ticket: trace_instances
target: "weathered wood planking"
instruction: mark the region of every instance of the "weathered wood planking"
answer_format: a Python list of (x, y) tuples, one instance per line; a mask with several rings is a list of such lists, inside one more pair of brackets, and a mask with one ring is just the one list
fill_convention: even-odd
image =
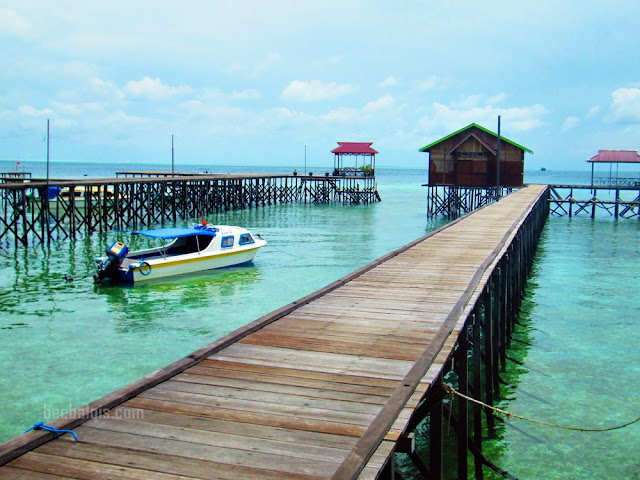
[(543, 187), (528, 187), (387, 255), (323, 289), (258, 320), (154, 374), (61, 419), (50, 422), (59, 428), (74, 428), (80, 439), (75, 443), (68, 434), (53, 442), (51, 433), (32, 431), (0, 446), (0, 478), (142, 478), (163, 479), (186, 478), (231, 479), (282, 478), (305, 479), (332, 478), (375, 479), (387, 463), (416, 408), (452, 352), (470, 307), (528, 212), (543, 194)]

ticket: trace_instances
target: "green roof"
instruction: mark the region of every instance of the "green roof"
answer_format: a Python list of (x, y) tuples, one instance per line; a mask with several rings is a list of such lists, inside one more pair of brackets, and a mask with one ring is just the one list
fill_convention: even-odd
[[(471, 127), (475, 127), (495, 137), (498, 137), (497, 133), (491, 131), (475, 123), (469, 125), (440, 139), (424, 147), (423, 147), (418, 151), (423, 152), (427, 152), (432, 147), (437, 144), (450, 138), (462, 132), (471, 128)], [(501, 140), (508, 143), (529, 153), (533, 154), (533, 151), (506, 138), (507, 137), (500, 136)]]

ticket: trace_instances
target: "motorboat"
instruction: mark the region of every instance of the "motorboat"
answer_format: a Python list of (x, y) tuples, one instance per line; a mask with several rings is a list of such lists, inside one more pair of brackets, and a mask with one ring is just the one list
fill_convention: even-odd
[(174, 227), (130, 232), (134, 235), (142, 235), (149, 238), (161, 241), (162, 246), (136, 251), (130, 251), (127, 245), (119, 241), (113, 242), (106, 251), (106, 256), (96, 259), (97, 273), (93, 276), (96, 284), (108, 278), (113, 284), (132, 285), (154, 279), (195, 272), (241, 265), (252, 261), (260, 248), (266, 245), (266, 241), (253, 235), (246, 229), (238, 226), (210, 225), (204, 223), (184, 228)]

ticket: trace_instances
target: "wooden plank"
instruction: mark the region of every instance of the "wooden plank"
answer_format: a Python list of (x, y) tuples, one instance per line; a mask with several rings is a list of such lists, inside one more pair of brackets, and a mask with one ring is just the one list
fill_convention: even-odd
[(308, 370), (335, 373), (350, 373), (363, 376), (375, 376), (383, 378), (400, 379), (412, 367), (412, 362), (396, 360), (373, 359), (369, 357), (345, 354), (328, 354), (317, 352), (294, 351), (289, 349), (276, 347), (258, 346), (237, 343), (231, 345), (222, 352), (215, 354), (213, 358), (238, 361), (240, 359), (245, 362), (263, 365), (280, 365), (299, 368), (303, 367)]
[(313, 380), (326, 381), (347, 384), (345, 385), (370, 386), (384, 388), (393, 388), (397, 385), (394, 380), (358, 375), (348, 372), (335, 373), (312, 370), (307, 370), (295, 367), (284, 367), (280, 365), (265, 365), (246, 363), (221, 359), (216, 356), (202, 361), (198, 366), (214, 367), (218, 366), (231, 369), (262, 374), (267, 373), (285, 376), (295, 378), (303, 378)]
[[(100, 412), (104, 412), (134, 397), (139, 393), (186, 369), (225, 347), (314, 300), (339, 287), (429, 238), (434, 236), (461, 221), (464, 216), (448, 224), (443, 226), (408, 244), (373, 261), (359, 269), (328, 285), (304, 297), (266, 315), (196, 351), (184, 358), (147, 376), (49, 423), (54, 427), (60, 429), (72, 429), (80, 425)], [(33, 430), (0, 445), (0, 466), (24, 453), (33, 449), (55, 437), (51, 432)], [(140, 178), (141, 182), (124, 181), (119, 183), (131, 185), (145, 182)], [(74, 181), (70, 185), (82, 184)], [(47, 187), (43, 184), (38, 187)], [(172, 179), (171, 184), (176, 184)], [(113, 184), (118, 183), (115, 179)]]
[(346, 454), (347, 449), (330, 446), (322, 446), (306, 443), (289, 442), (278, 439), (254, 438), (250, 436), (216, 431), (208, 431), (172, 425), (128, 420), (116, 420), (95, 419), (84, 424), (85, 427), (157, 438), (167, 438), (189, 444), (199, 444), (227, 448), (245, 450), (249, 452), (259, 452), (267, 454), (293, 456), (301, 458), (333, 461), (337, 462), (342, 460)]
[[(130, 450), (118, 447), (103, 445), (97, 445), (77, 442), (72, 444), (68, 442), (50, 442), (40, 447), (39, 451), (62, 457), (75, 458), (114, 465), (121, 465), (148, 470), (153, 470), (207, 480), (257, 480), (261, 479), (270, 480), (281, 480), (282, 472), (258, 468), (254, 468), (221, 463), (211, 460), (203, 460), (163, 454)], [(322, 477), (312, 475), (288, 473), (287, 478), (298, 480), (316, 480)]]
[(307, 407), (303, 405), (292, 405), (260, 402), (259, 400), (249, 400), (211, 396), (202, 394), (182, 392), (165, 389), (151, 389), (138, 396), (141, 398), (212, 407), (235, 411), (254, 412), (260, 412), (273, 415), (290, 416), (299, 419), (321, 420), (358, 425), (367, 425), (374, 417), (377, 412), (363, 413), (340, 410), (329, 410), (319, 407)]
[(320, 388), (316, 385), (312, 388), (277, 384), (263, 381), (263, 379), (243, 380), (230, 379), (225, 377), (198, 375), (187, 373), (183, 373), (173, 378), (174, 382), (180, 382), (200, 384), (216, 387), (220, 387), (259, 392), (264, 392), (288, 395), (296, 395), (303, 398), (310, 397), (317, 399), (322, 399), (355, 402), (364, 404), (383, 405), (389, 396), (344, 392), (332, 390), (327, 390)]
[[(135, 418), (142, 419), (137, 421), (147, 423), (172, 426), (212, 432), (217, 432), (260, 439), (273, 440), (310, 445), (331, 447), (343, 449), (352, 447), (355, 443), (355, 439), (349, 436), (283, 428), (264, 425), (181, 414), (170, 413), (159, 411), (138, 409)], [(94, 426), (95, 419), (87, 422), (87, 426)], [(116, 418), (127, 418), (125, 414)], [(125, 407), (117, 407), (123, 410)]]
[[(262, 385), (270, 383), (281, 385), (286, 385), (304, 387), (312, 387), (320, 390), (324, 392), (330, 391), (360, 394), (374, 396), (385, 396), (390, 395), (391, 389), (383, 387), (361, 385), (342, 382), (335, 382), (301, 377), (269, 374), (266, 371), (260, 374), (259, 378)], [(189, 369), (184, 372), (185, 374), (216, 378), (221, 381), (226, 378), (235, 380), (254, 382), (257, 377), (255, 373), (238, 369), (212, 368), (205, 367), (200, 364)], [(173, 377), (177, 380), (180, 378)]]
[(6, 465), (0, 469), (0, 480), (75, 480), (71, 477), (68, 477), (57, 475), (16, 468)]
[(116, 479), (149, 480), (176, 480), (184, 479), (188, 477), (159, 472), (139, 469), (121, 465), (116, 466), (100, 462), (96, 462), (35, 452), (29, 452), (13, 461), (8, 465), (36, 472), (46, 473), (90, 480)]
[(126, 405), (133, 408), (147, 409), (179, 414), (183, 414), (218, 419), (291, 429), (359, 437), (365, 430), (363, 426), (339, 421), (318, 420), (288, 415), (281, 415), (259, 411), (245, 411), (222, 408), (195, 403), (193, 404), (165, 400), (137, 397), (129, 401)]
[(507, 243), (512, 231), (517, 229), (524, 218), (527, 211), (523, 211), (504, 234), (501, 240), (486, 259), (478, 267), (473, 279), (460, 299), (455, 305), (435, 340), (425, 351), (421, 359), (417, 361), (396, 391), (366, 432), (331, 478), (340, 479), (354, 478), (361, 472), (375, 449), (379, 445), (417, 386), (445, 344), (452, 330), (459, 320), (460, 315), (482, 280), (484, 272), (495, 260)]
[[(365, 267), (210, 344), (178, 362), (93, 404), (81, 416), (55, 420), (57, 428), (77, 428), (81, 442), (72, 442), (65, 436), (21, 457), (17, 456), (52, 438), (50, 434), (35, 431), (0, 447), (0, 463), (15, 459), (1, 474), (27, 472), (101, 478), (175, 478), (181, 475), (199, 478), (317, 478), (333, 476), (340, 478), (375, 478), (411, 419), (414, 411), (452, 352), (460, 329), (496, 263), (515, 234), (519, 223), (541, 191), (535, 189), (498, 202), (495, 208), (486, 208), (374, 261)], [(94, 413), (104, 413), (96, 419), (87, 421)]]
[(187, 443), (176, 440), (95, 429), (83, 425), (77, 429), (82, 432), (83, 442), (90, 444), (123, 448), (140, 452), (151, 451), (161, 454), (199, 460), (207, 460), (214, 459), (218, 463), (277, 471), (285, 473), (304, 474), (311, 472), (318, 476), (329, 475), (338, 467), (335, 462), (319, 460), (312, 460), (284, 455), (276, 455), (266, 454), (233, 448), (228, 448), (192, 443)]

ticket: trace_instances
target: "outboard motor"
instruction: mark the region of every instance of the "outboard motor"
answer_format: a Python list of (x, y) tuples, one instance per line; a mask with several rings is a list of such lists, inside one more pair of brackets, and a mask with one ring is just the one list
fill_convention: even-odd
[(129, 249), (123, 242), (115, 241), (106, 251), (107, 257), (106, 261), (98, 260), (97, 268), (97, 272), (94, 276), (94, 283), (99, 283), (106, 277), (110, 276), (112, 272), (116, 272), (123, 260), (127, 256)]

